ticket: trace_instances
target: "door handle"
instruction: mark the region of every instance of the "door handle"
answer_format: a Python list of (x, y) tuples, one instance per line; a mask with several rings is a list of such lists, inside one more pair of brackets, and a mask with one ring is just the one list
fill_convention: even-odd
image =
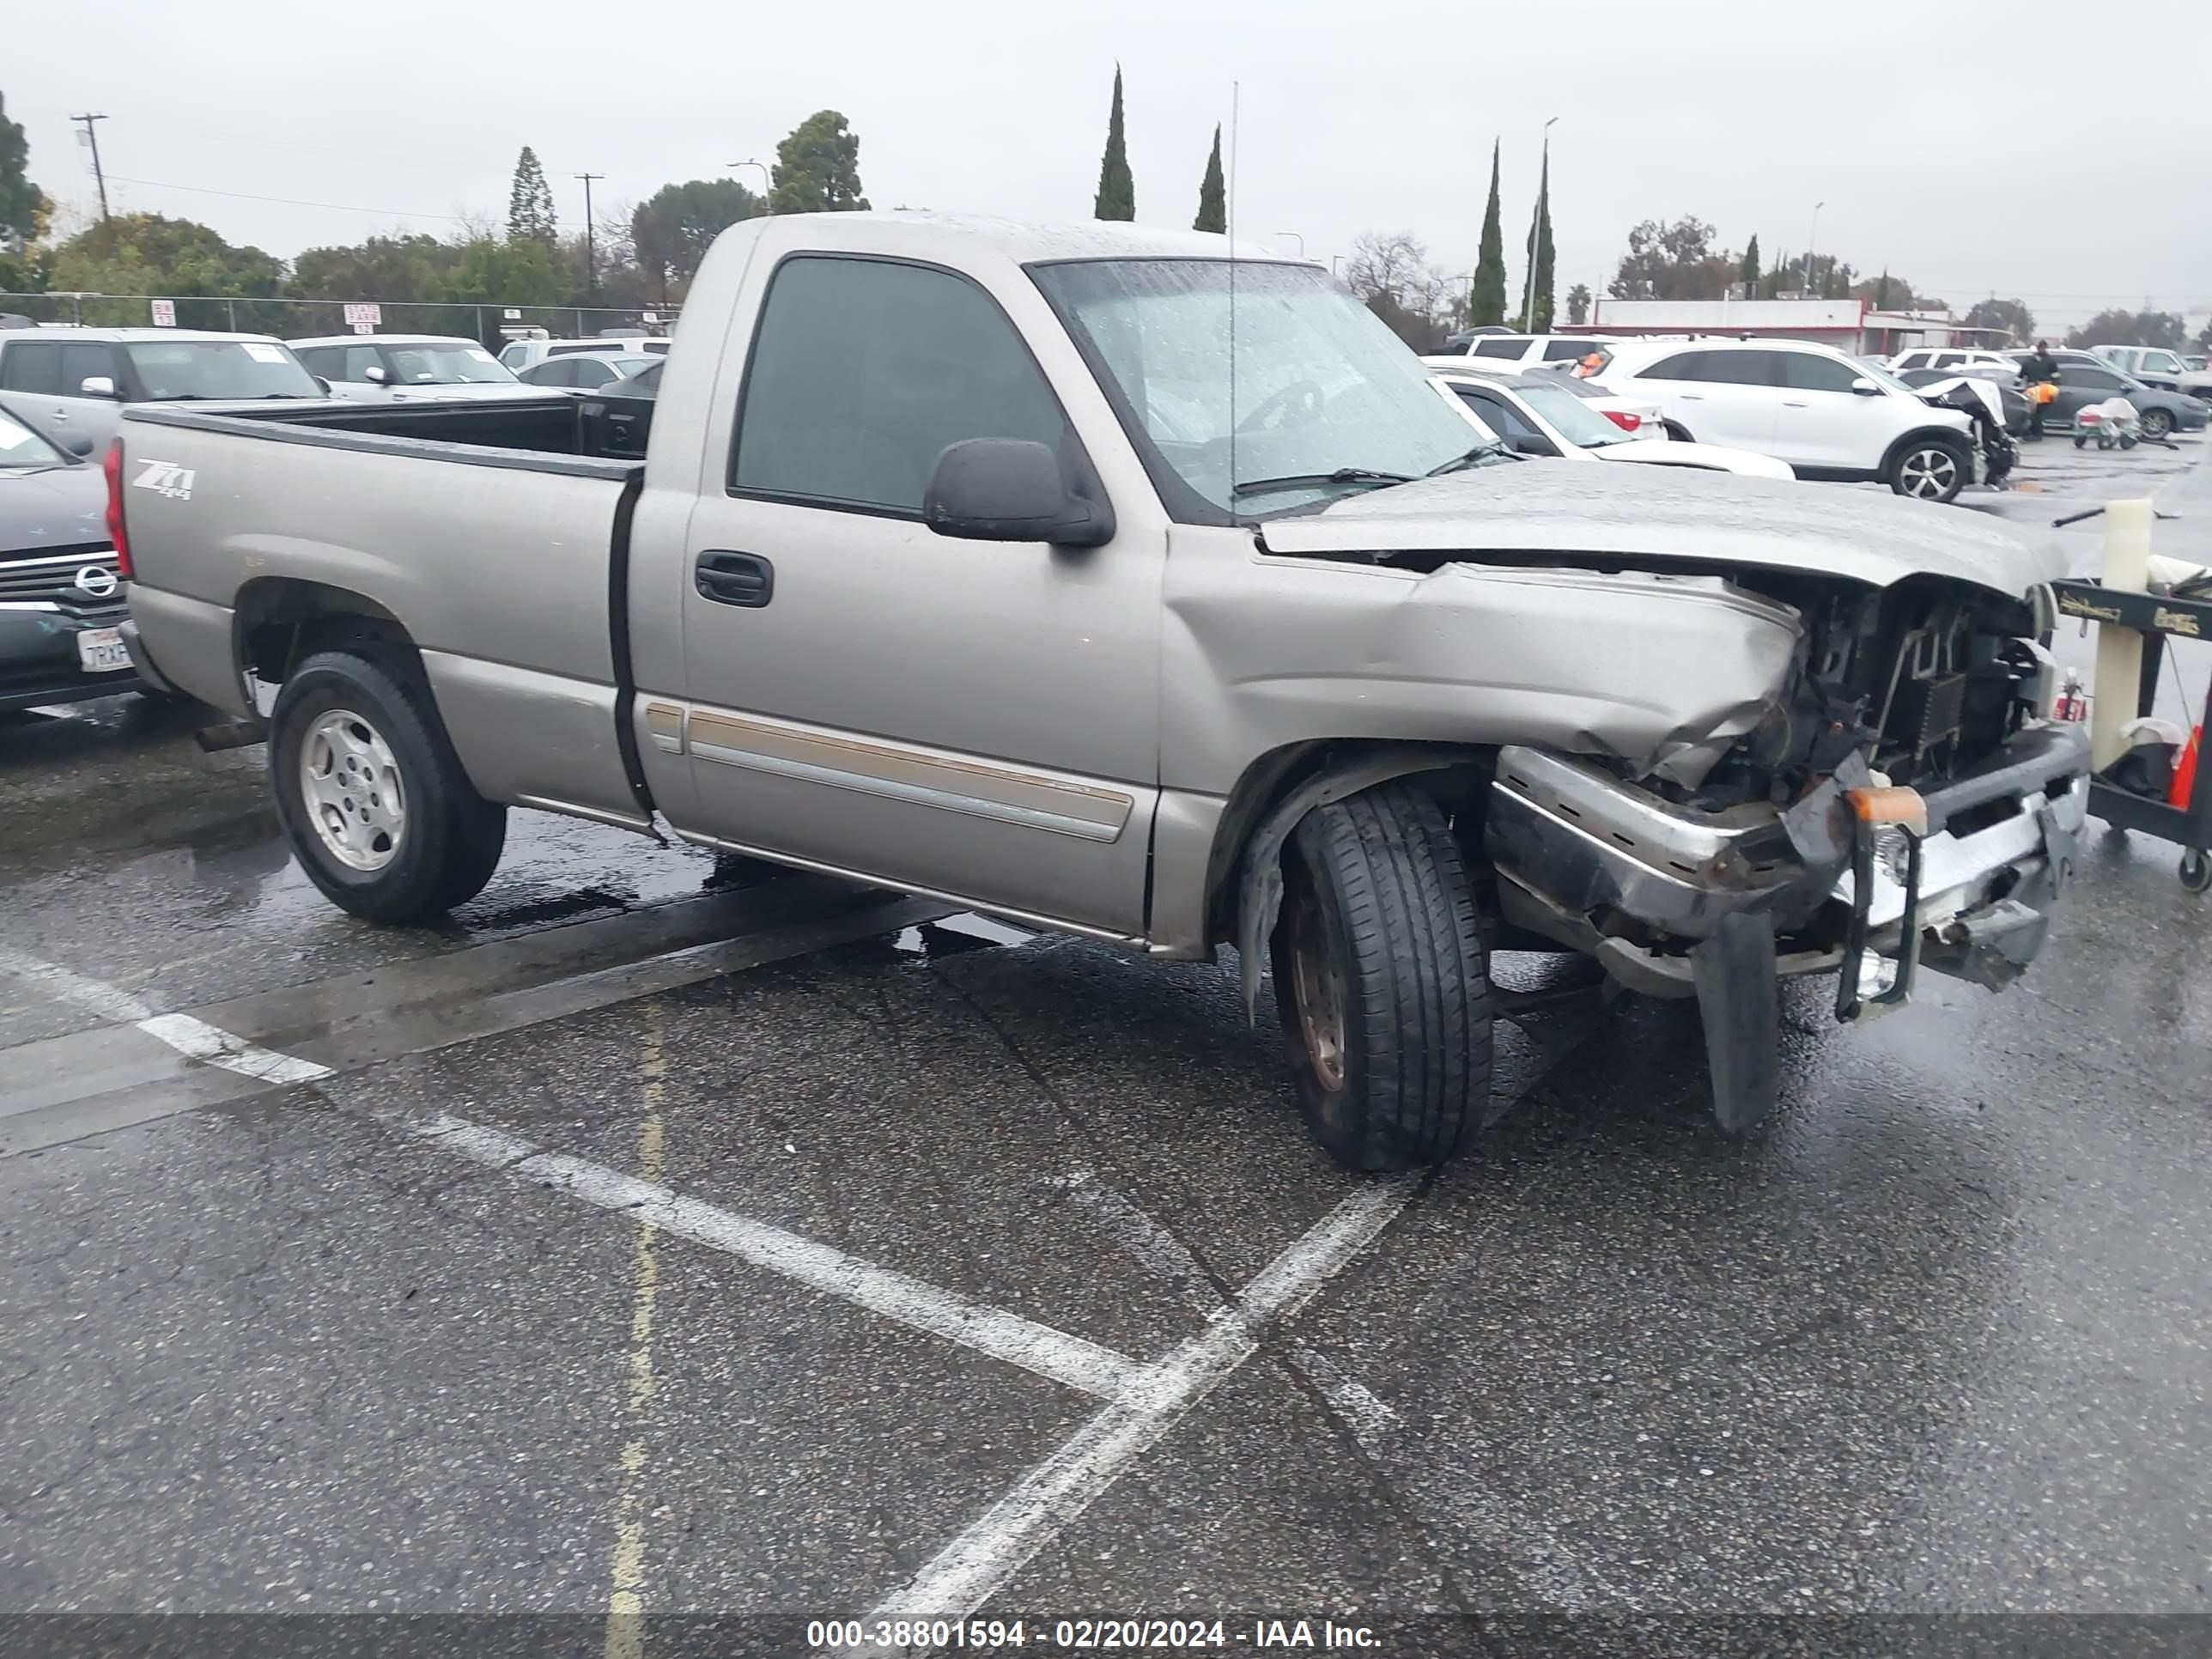
[(773, 567), (769, 560), (757, 556), (732, 551), (710, 550), (699, 554), (695, 567), (695, 581), (697, 592), (710, 601), (746, 608), (760, 608), (770, 602), (774, 585)]
[(1783, 406), (1787, 408), (1798, 409), (1807, 408), (1810, 405), (1806, 402), (1793, 400), (1784, 400)]
[(1685, 401), (1704, 401), (1704, 394), (1690, 393), (1680, 393), (1680, 398)]

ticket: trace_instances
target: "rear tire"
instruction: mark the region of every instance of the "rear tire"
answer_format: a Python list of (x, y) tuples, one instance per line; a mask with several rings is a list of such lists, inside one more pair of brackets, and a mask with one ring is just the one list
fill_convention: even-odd
[(1942, 438), (1917, 438), (1902, 444), (1888, 462), (1885, 480), (1895, 494), (1940, 504), (1954, 501), (1971, 475), (1972, 464), (1964, 444)]
[(1315, 1136), (1341, 1164), (1360, 1170), (1384, 1170), (1435, 1164), (1465, 1151), (1488, 1114), (1492, 1058), (1492, 1011), (1486, 963), (1468, 875), (1446, 817), (1432, 798), (1410, 785), (1391, 782), (1315, 809), (1301, 823), (1288, 850), (1285, 905), (1273, 948), (1275, 982), (1302, 1109)]
[[(495, 872), (503, 848), (507, 810), (480, 797), (460, 766), (418, 667), (395, 652), (372, 643), (318, 653), (306, 659), (283, 685), (271, 714), (268, 759), (276, 810), (301, 868), (331, 902), (358, 918), (380, 923), (410, 923), (450, 909), (479, 893)], [(332, 773), (333, 735), (357, 756), (362, 791), (344, 796), (310, 775)], [(349, 817), (357, 800), (362, 817)]]

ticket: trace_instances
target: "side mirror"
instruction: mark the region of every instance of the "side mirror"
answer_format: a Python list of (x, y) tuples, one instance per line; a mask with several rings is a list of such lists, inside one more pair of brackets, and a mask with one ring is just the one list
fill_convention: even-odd
[(1850, 389), (1854, 394), (1861, 396), (1881, 396), (1882, 389), (1879, 384), (1869, 377), (1858, 376), (1852, 380)]
[(113, 398), (118, 395), (116, 384), (112, 377), (103, 375), (84, 377), (80, 382), (79, 393), (88, 398)]
[(1521, 433), (1509, 435), (1505, 441), (1507, 448), (1515, 453), (1534, 457), (1556, 457), (1559, 453), (1556, 447), (1538, 433)]
[(380, 385), (385, 384), (388, 379), (387, 372), (380, 366), (372, 365), (365, 369), (363, 378), (368, 382)]
[(1054, 447), (1035, 441), (981, 437), (950, 444), (939, 453), (923, 495), (923, 520), (935, 533), (963, 539), (1044, 543), (1071, 546), (1097, 546), (1110, 539), (1115, 526), (1110, 507), (1101, 499), (1090, 499), (1071, 486)]
[(58, 436), (55, 441), (64, 452), (80, 459), (90, 456), (95, 447), (92, 436), (81, 432), (73, 432)]

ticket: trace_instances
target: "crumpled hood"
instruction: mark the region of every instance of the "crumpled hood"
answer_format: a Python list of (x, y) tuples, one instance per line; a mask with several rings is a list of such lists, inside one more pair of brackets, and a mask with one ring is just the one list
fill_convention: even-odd
[(1981, 515), (1867, 489), (1849, 489), (1653, 466), (1591, 467), (1546, 460), (1477, 469), (1352, 496), (1319, 514), (1269, 520), (1260, 527), (1261, 540), (1270, 552), (1295, 556), (1365, 552), (1452, 552), (1621, 557), (1835, 574), (1882, 587), (1921, 573), (1958, 579), (2015, 597), (2067, 574), (2068, 560), (2052, 537), (2038, 544)]

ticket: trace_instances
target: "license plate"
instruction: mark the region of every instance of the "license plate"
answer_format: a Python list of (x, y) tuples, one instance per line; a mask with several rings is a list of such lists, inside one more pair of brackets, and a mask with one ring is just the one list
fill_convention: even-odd
[(119, 629), (107, 628), (82, 631), (76, 636), (81, 667), (86, 672), (101, 672), (126, 670), (132, 665)]

